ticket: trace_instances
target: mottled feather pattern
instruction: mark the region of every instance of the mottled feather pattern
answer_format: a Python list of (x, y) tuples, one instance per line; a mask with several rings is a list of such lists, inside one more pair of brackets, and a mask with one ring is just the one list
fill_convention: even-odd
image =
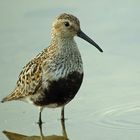
[(75, 17), (73, 15), (64, 13), (65, 14), (62, 14), (56, 19), (60, 20), (58, 19), (63, 20), (63, 19), (73, 22), (75, 22), (75, 26), (76, 25), (80, 27), (80, 23), (78, 19)]
[(40, 53), (33, 59), (23, 67), (23, 69), (19, 75), (15, 90), (9, 95), (4, 98), (2, 102), (14, 100), (18, 100), (23, 101), (34, 104), (40, 108), (39, 119), (38, 123), (41, 129), (42, 124), (41, 113), (44, 107), (49, 107), (53, 108), (58, 107), (62, 107), (61, 114), (61, 119), (65, 121), (64, 112), (64, 106), (68, 103), (74, 98), (78, 91), (82, 83), (83, 79), (83, 65), (81, 55), (79, 51), (76, 43), (73, 37), (77, 36), (85, 40), (97, 48), (100, 52), (104, 51), (90, 38), (81, 30), (79, 19), (74, 16), (70, 14), (63, 13), (57, 17), (54, 21), (52, 25), (51, 40), (50, 45)]
[(16, 100), (24, 97), (30, 95), (34, 94), (37, 89), (38, 86), (41, 82), (41, 75), (42, 77), (41, 72), (42, 71), (41, 64), (37, 61), (35, 60), (37, 59), (34, 59), (31, 61), (24, 67), (19, 76), (15, 90), (7, 97), (3, 100), (14, 100), (12, 99)]
[[(66, 77), (71, 73), (75, 71), (80, 72), (78, 73), (83, 73), (83, 69), (81, 57), (80, 53), (75, 42), (73, 38), (74, 33), (75, 35), (75, 30), (79, 30), (80, 23), (78, 19), (75, 17), (71, 15), (67, 14), (63, 13), (65, 14), (62, 14), (54, 21), (52, 29), (52, 38), (51, 43), (49, 47), (45, 49), (40, 53), (26, 65), (23, 68), (19, 76), (15, 90), (9, 95), (3, 99), (3, 103), (5, 101), (22, 99), (23, 98), (34, 95), (35, 97), (39, 96), (34, 94), (38, 94), (43, 92), (39, 91), (48, 88), (50, 81), (56, 81), (60, 78)], [(63, 24), (66, 20), (67, 21), (71, 22), (71, 26), (69, 29), (69, 33)]]
[[(42, 86), (46, 89), (48, 85), (48, 81), (55, 80), (59, 79), (60, 77), (64, 77), (70, 73), (76, 70), (80, 72), (81, 73), (83, 72), (82, 67), (82, 63), (80, 54), (78, 50), (75, 42), (63, 41), (66, 43), (62, 44), (61, 43), (61, 47), (59, 47), (55, 44), (53, 44), (46, 49), (45, 49), (33, 59), (26, 65), (23, 68), (23, 69), (20, 74), (18, 79), (16, 88), (15, 89), (11, 94), (12, 95), (7, 96), (4, 100), (15, 100), (38, 93), (37, 91), (40, 86)], [(66, 46), (69, 45), (69, 47)], [(73, 51), (70, 50), (73, 49)]]
[[(57, 17), (54, 21), (52, 25), (52, 38), (49, 47), (45, 49), (40, 53), (26, 65), (21, 72), (19, 76), (15, 90), (9, 95), (2, 100), (2, 102), (13, 100), (21, 100), (34, 103), (38, 100), (41, 106), (48, 105), (52, 103), (56, 105), (55, 106), (59, 104), (64, 105), (70, 101), (76, 94), (79, 89), (82, 82), (83, 76), (83, 65), (81, 56), (74, 38), (76, 35), (87, 41), (98, 49), (102, 52), (102, 49), (91, 39), (85, 34), (84, 34), (80, 28), (80, 24), (79, 19), (72, 15), (64, 13)], [(42, 105), (41, 104), (42, 101)]]
[(44, 50), (28, 63), (23, 67), (23, 69), (19, 75), (18, 80), (16, 86), (16, 87), (12, 93), (10, 95), (3, 99), (4, 101), (9, 100), (16, 100), (24, 97), (30, 95), (34, 94), (37, 89), (41, 83), (42, 77), (42, 63), (44, 59), (44, 58), (48, 57), (45, 54), (45, 50)]

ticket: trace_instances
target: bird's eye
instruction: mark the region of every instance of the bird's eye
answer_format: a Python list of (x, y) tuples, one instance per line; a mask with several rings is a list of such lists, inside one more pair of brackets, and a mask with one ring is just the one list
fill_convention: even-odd
[(64, 24), (66, 27), (70, 26), (69, 22), (64, 22)]

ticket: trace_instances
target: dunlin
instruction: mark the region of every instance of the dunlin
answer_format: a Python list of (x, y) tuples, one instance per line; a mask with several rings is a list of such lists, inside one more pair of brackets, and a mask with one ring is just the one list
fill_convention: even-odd
[(5, 97), (2, 101), (3, 102), (14, 100), (19, 100), (34, 104), (40, 108), (39, 119), (39, 124), (42, 124), (41, 113), (44, 107), (54, 108), (58, 107), (62, 107), (61, 114), (61, 119), (64, 119), (64, 106), (68, 103), (74, 98), (80, 87), (83, 79), (83, 65), (82, 61), (81, 56), (76, 43), (73, 37), (77, 36), (85, 40), (97, 48), (101, 52), (103, 52), (101, 48), (81, 30), (79, 19), (74, 16), (70, 14), (63, 13), (56, 18), (53, 23), (52, 28), (52, 35), (51, 33), (52, 38), (49, 47), (45, 49), (23, 67), (23, 69), (20, 74), (15, 88), (11, 94)]

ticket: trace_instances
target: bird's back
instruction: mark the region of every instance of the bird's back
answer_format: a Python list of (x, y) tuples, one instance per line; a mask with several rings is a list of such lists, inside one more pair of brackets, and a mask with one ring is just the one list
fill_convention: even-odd
[(52, 42), (50, 46), (39, 54), (26, 65), (21, 72), (15, 89), (10, 95), (3, 99), (3, 103), (4, 101), (17, 100), (22, 100), (32, 102), (37, 105), (41, 105), (42, 104), (46, 105), (60, 101), (61, 102), (57, 104), (61, 104), (69, 102), (76, 94), (82, 82), (83, 76), (83, 66), (80, 53), (74, 40), (73, 39), (62, 43), (58, 43)]

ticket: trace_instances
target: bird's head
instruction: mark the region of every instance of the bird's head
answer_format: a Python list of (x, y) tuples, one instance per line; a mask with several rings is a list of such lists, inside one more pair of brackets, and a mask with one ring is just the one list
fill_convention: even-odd
[(64, 14), (59, 15), (55, 20), (53, 23), (52, 34), (52, 38), (54, 37), (63, 38), (61, 39), (74, 38), (72, 37), (77, 36), (83, 39), (88, 42), (94, 46), (101, 52), (103, 52), (103, 50), (90, 38), (81, 30), (80, 26), (80, 22), (78, 18), (70, 14), (62, 13)]

